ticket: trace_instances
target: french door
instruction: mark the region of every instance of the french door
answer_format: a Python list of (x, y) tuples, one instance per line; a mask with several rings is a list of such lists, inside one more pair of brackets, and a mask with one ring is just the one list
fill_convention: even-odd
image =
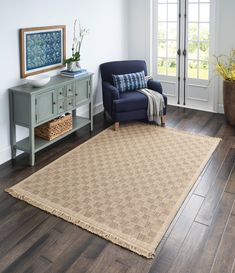
[(214, 111), (214, 101), (213, 70), (211, 63), (211, 58), (214, 51), (213, 47), (214, 43), (213, 37), (214, 7), (213, 0), (154, 0), (154, 31), (155, 35), (153, 50), (154, 48), (154, 75), (162, 84), (164, 92), (168, 97), (169, 104), (180, 105), (192, 108), (201, 109), (210, 111)]

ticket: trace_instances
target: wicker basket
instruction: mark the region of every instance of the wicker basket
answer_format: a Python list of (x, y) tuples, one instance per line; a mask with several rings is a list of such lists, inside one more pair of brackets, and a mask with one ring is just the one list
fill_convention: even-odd
[(48, 140), (52, 140), (69, 131), (72, 129), (72, 114), (66, 114), (66, 115), (48, 122), (39, 126), (35, 128), (35, 135), (44, 139)]

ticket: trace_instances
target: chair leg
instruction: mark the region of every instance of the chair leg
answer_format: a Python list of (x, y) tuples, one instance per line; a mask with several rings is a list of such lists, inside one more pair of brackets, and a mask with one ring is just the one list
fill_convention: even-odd
[(161, 126), (164, 127), (165, 127), (165, 124), (166, 116), (164, 115), (165, 116), (161, 116)]
[(117, 131), (118, 131), (120, 124), (119, 122), (115, 122), (114, 126), (114, 130)]

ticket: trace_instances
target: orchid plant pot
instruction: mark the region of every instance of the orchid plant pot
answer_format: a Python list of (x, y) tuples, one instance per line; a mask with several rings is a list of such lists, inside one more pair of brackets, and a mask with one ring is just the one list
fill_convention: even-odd
[(223, 84), (223, 92), (224, 108), (225, 116), (229, 124), (234, 126), (235, 124), (235, 82), (231, 81), (225, 80)]
[(71, 72), (75, 72), (80, 70), (81, 69), (80, 62), (78, 61), (72, 61), (74, 62), (67, 63), (67, 70)]

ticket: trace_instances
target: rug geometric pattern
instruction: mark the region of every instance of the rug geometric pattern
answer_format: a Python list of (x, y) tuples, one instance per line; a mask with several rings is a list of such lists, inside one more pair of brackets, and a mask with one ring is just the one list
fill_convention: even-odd
[(192, 134), (142, 123), (135, 123), (121, 126), (118, 132), (110, 128), (63, 156), (18, 184), (7, 190), (12, 195), (57, 216), (62, 218), (148, 258), (152, 257), (157, 246), (186, 196), (218, 144), (220, 139)]

